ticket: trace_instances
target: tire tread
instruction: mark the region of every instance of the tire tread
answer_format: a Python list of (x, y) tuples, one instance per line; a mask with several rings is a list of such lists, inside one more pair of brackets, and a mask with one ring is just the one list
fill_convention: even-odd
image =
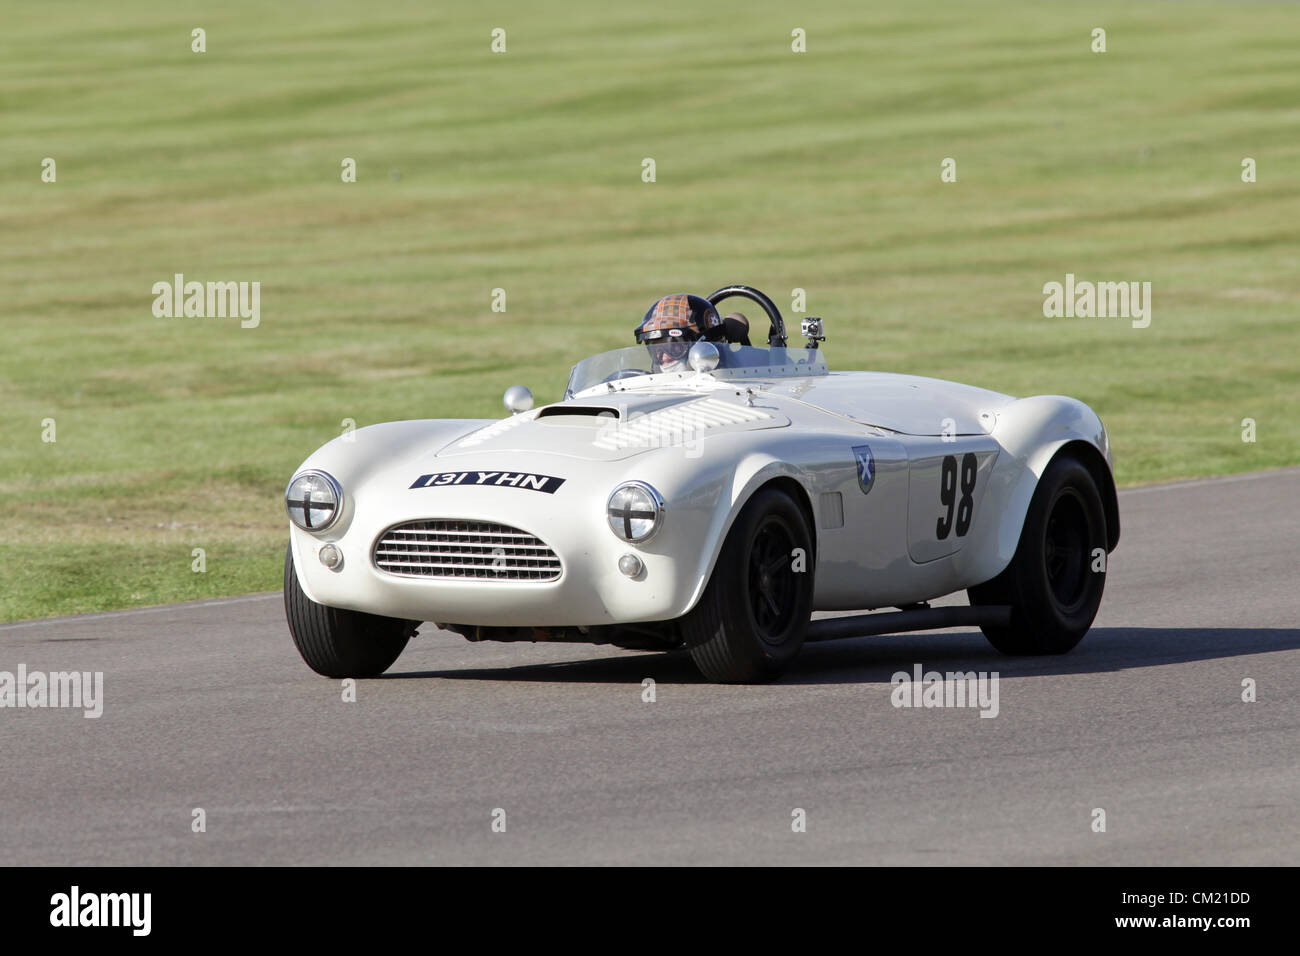
[(323, 676), (334, 678), (378, 676), (394, 663), (414, 632), (417, 623), (326, 606), (313, 601), (303, 592), (297, 577), (291, 545), (286, 553), (283, 589), (286, 618), (292, 639), (304, 661), (315, 671)]

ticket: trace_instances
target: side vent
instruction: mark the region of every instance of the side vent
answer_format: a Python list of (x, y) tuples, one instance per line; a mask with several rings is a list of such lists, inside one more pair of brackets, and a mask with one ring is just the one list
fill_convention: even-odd
[(842, 528), (844, 524), (843, 503), (841, 492), (822, 493), (819, 499), (820, 527), (827, 530)]

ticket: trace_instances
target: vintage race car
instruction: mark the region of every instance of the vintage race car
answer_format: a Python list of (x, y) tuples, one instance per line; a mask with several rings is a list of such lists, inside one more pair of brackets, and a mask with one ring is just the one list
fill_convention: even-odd
[[(728, 682), (764, 681), (781, 674), (805, 641), (958, 625), (979, 626), (996, 649), (1009, 654), (1054, 654), (1069, 651), (1091, 627), (1103, 593), (1107, 556), (1119, 539), (1119, 516), (1107, 433), (1097, 415), (1081, 402), (1061, 396), (1014, 397), (965, 385), (904, 374), (830, 371), (824, 357), (821, 319), (803, 319), (804, 348), (788, 347), (784, 321), (770, 298), (747, 286), (727, 286), (707, 298), (746, 297), (762, 306), (770, 323), (766, 346), (754, 347), (739, 320), (729, 319), (726, 340), (692, 344), (687, 366), (667, 371), (644, 345), (593, 355), (573, 367), (563, 401), (537, 408), (523, 387), (509, 389), (504, 420), (415, 420), (369, 426), (329, 442), (304, 461), (285, 491), (291, 525), (284, 580), (286, 614), (293, 640), (310, 668), (332, 678), (377, 676), (394, 662), (422, 621), (478, 641), (562, 641), (687, 650), (706, 678)], [(929, 607), (928, 601), (964, 589), (970, 606)], [(813, 611), (879, 612), (809, 620)]]

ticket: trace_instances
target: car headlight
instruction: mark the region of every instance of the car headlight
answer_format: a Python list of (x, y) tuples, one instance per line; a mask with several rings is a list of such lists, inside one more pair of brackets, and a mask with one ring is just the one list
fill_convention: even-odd
[(300, 529), (315, 533), (325, 531), (335, 523), (342, 509), (342, 490), (336, 479), (322, 471), (304, 471), (292, 479), (285, 492), (286, 509), (291, 522)]
[(649, 484), (637, 480), (619, 485), (607, 501), (607, 518), (611, 531), (622, 540), (633, 543), (644, 542), (654, 535), (662, 523), (665, 507), (663, 497)]

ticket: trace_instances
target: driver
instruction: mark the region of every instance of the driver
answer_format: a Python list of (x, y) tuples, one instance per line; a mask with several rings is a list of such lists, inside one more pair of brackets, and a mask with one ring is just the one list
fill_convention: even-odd
[(726, 327), (715, 307), (706, 299), (695, 295), (676, 294), (663, 297), (653, 304), (635, 330), (636, 342), (647, 346), (651, 360), (653, 373), (687, 370), (686, 359), (692, 343), (701, 340), (718, 342), (726, 336)]

